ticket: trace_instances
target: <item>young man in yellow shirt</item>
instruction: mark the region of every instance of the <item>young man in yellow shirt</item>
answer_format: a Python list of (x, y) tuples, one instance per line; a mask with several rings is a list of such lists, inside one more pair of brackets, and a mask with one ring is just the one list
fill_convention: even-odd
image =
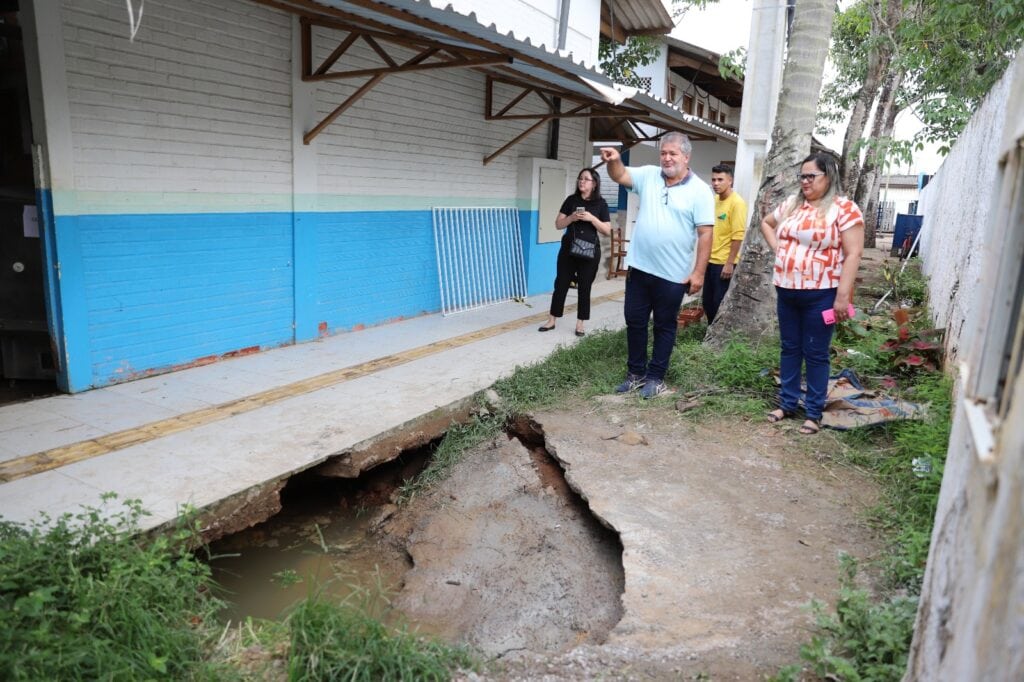
[(715, 220), (711, 253), (705, 276), (702, 303), (710, 325), (714, 320), (722, 300), (728, 289), (745, 233), (747, 214), (747, 206), (742, 197), (732, 189), (734, 177), (732, 166), (721, 164), (712, 167), (711, 186), (716, 195), (715, 204)]

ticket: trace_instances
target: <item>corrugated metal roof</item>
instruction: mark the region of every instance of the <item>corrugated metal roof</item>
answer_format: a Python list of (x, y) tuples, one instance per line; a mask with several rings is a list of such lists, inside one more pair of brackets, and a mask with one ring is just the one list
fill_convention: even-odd
[(670, 32), (674, 27), (672, 18), (660, 0), (603, 0), (602, 15), (604, 15), (604, 5), (608, 8), (608, 20), (629, 35), (660, 35)]
[(573, 59), (573, 54), (533, 44), (528, 37), (521, 40), (513, 32), (501, 33), (495, 25), (483, 26), (474, 13), (466, 15), (457, 12), (449, 5), (443, 8), (435, 7), (427, 0), (279, 0), (273, 5), (281, 7), (289, 2), (300, 13), (319, 5), (336, 9), (349, 15), (399, 30), (420, 35), (440, 43), (465, 48), (489, 49), (512, 57), (512, 63), (501, 67), (502, 73), (517, 73), (532, 81), (546, 83), (557, 89), (586, 98), (620, 104), (641, 110), (646, 123), (669, 129), (702, 134), (723, 139), (736, 140), (735, 134), (721, 127), (682, 112), (663, 100), (614, 83), (599, 71)]

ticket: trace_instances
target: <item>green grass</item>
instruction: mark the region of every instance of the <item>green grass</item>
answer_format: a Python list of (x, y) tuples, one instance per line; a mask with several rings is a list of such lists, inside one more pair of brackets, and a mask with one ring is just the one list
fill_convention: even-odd
[[(286, 675), (289, 680), (354, 680), (449, 679), (454, 669), (474, 667), (470, 653), (413, 635), (403, 628), (387, 626), (366, 603), (327, 601), (317, 593), (300, 603), (285, 622), (249, 621), (220, 636), (214, 617), (220, 606), (208, 569), (189, 549), (198, 538), (190, 517), (173, 533), (152, 537), (137, 536), (141, 508), (129, 501), (121, 513), (107, 518), (95, 509), (26, 527), (0, 521), (0, 680), (258, 679)], [(871, 473), (882, 487), (881, 501), (870, 513), (888, 544), (881, 561), (890, 591), (878, 598), (854, 586), (852, 569), (846, 564), (835, 613), (816, 606), (817, 624), (812, 640), (801, 650), (804, 663), (781, 670), (777, 679), (798, 679), (805, 671), (825, 678), (851, 680), (896, 680), (901, 674), (913, 622), (914, 600), (922, 578), (949, 436), (951, 382), (940, 374), (919, 373), (898, 375), (900, 397), (932, 404), (928, 418), (836, 433), (837, 458)], [(494, 385), (503, 405), (493, 414), (481, 409), (465, 424), (453, 424), (439, 445), (428, 468), (400, 491), (405, 502), (443, 479), (468, 450), (499, 435), (513, 417), (610, 393), (625, 375), (626, 339), (623, 331), (592, 333), (574, 347), (560, 348), (542, 362), (522, 368)], [(759, 418), (778, 390), (768, 372), (779, 364), (777, 342), (754, 347), (736, 338), (715, 352), (701, 345), (705, 327), (697, 324), (680, 332), (666, 380), (684, 397), (700, 404), (679, 418), (701, 420), (727, 414)], [(886, 318), (868, 319), (863, 334), (840, 328), (834, 347), (843, 351), (833, 361), (834, 371), (850, 366), (871, 388), (890, 372), (889, 359), (877, 349), (895, 328)], [(631, 398), (638, 410), (672, 409), (666, 401)], [(931, 472), (914, 472), (913, 459), (928, 458)]]
[(346, 602), (333, 603), (314, 595), (300, 603), (289, 616), (286, 623), (290, 634), (290, 650), (287, 667), (289, 681), (304, 682), (344, 680), (374, 682), (382, 680), (421, 680), (438, 681), (450, 679), (453, 669), (471, 669), (475, 667), (474, 659), (466, 650), (448, 646), (433, 640), (417, 637), (403, 627), (391, 628), (369, 614), (379, 609), (371, 604)]
[(149, 539), (137, 535), (143, 513), (137, 500), (127, 500), (123, 509), (110, 516), (94, 507), (60, 517), (50, 525), (48, 517), (27, 526), (0, 521), (0, 680), (99, 680), (200, 679), (216, 677), (217, 671), (203, 659), (209, 643), (217, 630), (215, 615), (221, 604), (213, 597), (209, 568), (191, 553), (190, 544), (197, 536), (192, 517), (187, 514), (175, 532)]
[[(914, 371), (895, 365), (893, 356), (879, 350), (885, 340), (896, 335), (897, 325), (886, 316), (878, 315), (861, 321), (863, 334), (846, 327), (839, 330), (833, 347), (844, 349), (833, 361), (833, 371), (848, 367), (855, 371), (868, 388), (878, 388), (883, 376), (896, 380), (896, 388), (885, 390), (891, 396), (930, 405), (925, 419), (894, 422), (835, 434), (840, 447), (835, 456), (838, 461), (849, 463), (871, 474), (881, 487), (881, 498), (868, 517), (881, 532), (887, 550), (876, 560), (883, 578), (881, 595), (854, 586), (855, 565), (844, 561), (840, 592), (834, 613), (815, 603), (816, 623), (812, 640), (801, 648), (802, 664), (785, 667), (773, 680), (803, 680), (808, 673), (820, 679), (873, 682), (896, 681), (902, 678), (912, 637), (917, 600), (925, 568), (950, 435), (952, 404), (952, 379), (938, 372)], [(911, 265), (898, 280), (898, 296), (919, 305), (925, 302), (926, 282), (917, 267)], [(929, 323), (923, 314), (910, 324), (919, 330)], [(927, 462), (930, 471), (915, 471), (915, 460)]]
[(476, 414), (468, 422), (461, 424), (453, 423), (434, 452), (430, 462), (426, 469), (413, 479), (406, 482), (399, 490), (398, 503), (407, 503), (418, 494), (446, 477), (452, 468), (460, 461), (464, 454), (477, 445), (493, 438), (501, 432), (504, 424), (504, 415), (483, 416)]
[[(232, 633), (224, 629), (216, 617), (224, 604), (214, 596), (218, 591), (207, 566), (192, 550), (200, 542), (194, 514), (185, 514), (172, 532), (148, 536), (138, 531), (144, 513), (138, 500), (127, 500), (118, 511), (87, 507), (80, 513), (26, 525), (0, 521), (0, 680), (222, 680), (277, 679), (286, 670), (288, 680), (448, 680), (456, 668), (472, 669), (475, 661), (467, 651), (415, 636), (403, 628), (387, 626), (376, 617), (387, 604), (382, 592), (361, 591), (342, 603), (333, 603), (316, 594), (299, 603), (284, 623), (249, 620)], [(274, 661), (285, 661), (275, 672)]]

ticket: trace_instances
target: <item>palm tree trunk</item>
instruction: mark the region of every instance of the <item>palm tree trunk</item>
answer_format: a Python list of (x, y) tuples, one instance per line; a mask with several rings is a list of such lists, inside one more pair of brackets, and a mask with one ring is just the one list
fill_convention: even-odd
[(721, 347), (733, 333), (738, 333), (755, 342), (775, 332), (775, 293), (772, 280), (774, 256), (761, 235), (760, 224), (762, 217), (796, 189), (796, 175), (800, 161), (808, 155), (837, 0), (797, 0), (770, 151), (765, 164), (765, 175), (755, 201), (751, 202), (751, 217), (740, 261), (718, 315), (708, 331), (705, 343), (713, 347)]

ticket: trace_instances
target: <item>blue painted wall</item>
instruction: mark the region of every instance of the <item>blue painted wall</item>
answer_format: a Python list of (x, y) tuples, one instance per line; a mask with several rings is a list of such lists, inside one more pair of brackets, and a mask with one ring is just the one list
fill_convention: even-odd
[[(70, 346), (84, 334), (88, 347), (89, 385), (96, 386), (253, 347), (268, 348), (293, 341), (292, 225), (290, 213), (248, 213), (244, 214), (96, 215), (57, 218), (58, 235), (73, 233), (79, 247), (81, 301), (63, 307)], [(80, 353), (69, 358), (77, 387), (82, 374)], [(61, 256), (63, 288), (67, 288), (65, 257)]]
[[(61, 387), (72, 392), (114, 383), (253, 348), (263, 349), (398, 319), (439, 311), (441, 306), (431, 212), (427, 210), (312, 213), (272, 212), (55, 216), (41, 222), (50, 281), (47, 290), (51, 319), (62, 360)], [(551, 291), (559, 244), (537, 244), (537, 211), (518, 211), (529, 295)]]
[(315, 304), (312, 309), (315, 326), (325, 322), (331, 333), (436, 311), (441, 308), (431, 211), (387, 211), (305, 214), (302, 220), (312, 223), (316, 253)]
[(552, 291), (556, 272), (557, 258), (560, 242), (546, 243), (538, 243), (539, 223), (539, 212), (535, 210), (531, 211), (519, 211), (520, 226), (523, 242), (528, 294), (532, 296)]

